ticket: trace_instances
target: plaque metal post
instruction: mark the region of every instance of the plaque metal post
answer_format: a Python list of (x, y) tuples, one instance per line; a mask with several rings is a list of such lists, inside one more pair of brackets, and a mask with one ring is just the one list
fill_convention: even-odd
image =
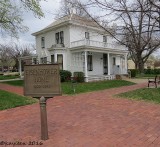
[(24, 96), (29, 96), (40, 99), (39, 100), (40, 110), (41, 129), (41, 138), (42, 140), (46, 140), (49, 138), (48, 135), (47, 114), (46, 105), (47, 98), (53, 98), (53, 96), (57, 95), (61, 95), (61, 87), (59, 69), (59, 65), (57, 64), (48, 64), (42, 65), (44, 64), (39, 64), (37, 65), (25, 65), (24, 70)]
[(43, 97), (41, 97), (39, 103), (40, 101), (40, 107), (41, 121), (41, 139), (43, 140), (47, 140), (48, 138), (48, 131), (47, 118), (46, 105), (46, 101), (45, 97), (41, 96)]

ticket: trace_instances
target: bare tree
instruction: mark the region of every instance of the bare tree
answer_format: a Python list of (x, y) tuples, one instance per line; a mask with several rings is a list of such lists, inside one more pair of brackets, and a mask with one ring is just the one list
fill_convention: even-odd
[[(154, 12), (152, 18), (153, 19), (155, 19), (159, 24), (159, 29), (160, 27), (160, 1), (158, 0), (149, 0), (150, 5), (154, 6), (152, 7), (153, 9), (148, 10)], [(157, 15), (154, 15), (155, 14)]]
[[(22, 45), (20, 46), (15, 43), (12, 43), (12, 45), (1, 44), (0, 47), (0, 59), (2, 67), (3, 70), (3, 67), (10, 64), (12, 60), (13, 62), (14, 60), (15, 66), (14, 64), (14, 68), (18, 70), (19, 64), (19, 57), (28, 56), (30, 56), (31, 55), (33, 50), (35, 49), (33, 45), (28, 44)], [(23, 67), (24, 63), (22, 60), (22, 69)]]
[[(136, 66), (139, 70), (141, 72), (143, 72), (144, 68), (144, 64), (147, 60), (150, 55), (160, 47), (160, 36), (159, 21), (157, 21), (157, 18), (159, 18), (159, 14), (155, 10), (155, 6), (148, 1), (150, 0), (133, 0), (135, 1), (127, 0), (116, 0), (112, 1), (100, 0), (88, 0), (88, 2), (84, 3), (79, 3), (78, 7), (79, 6), (82, 7), (85, 12), (102, 28), (117, 40), (119, 43), (127, 46), (131, 55), (132, 60), (135, 62)], [(117, 27), (114, 27), (114, 31), (110, 31), (103, 25), (101, 25), (106, 23), (109, 25), (113, 25), (113, 23), (117, 23)], [(95, 12), (95, 10), (98, 12), (96, 17), (102, 21), (96, 21), (94, 13), (90, 13), (86, 10), (86, 6), (90, 11), (91, 12)]]
[(4, 72), (4, 68), (5, 66), (8, 67), (12, 61), (12, 59), (10, 55), (10, 47), (6, 45), (0, 45), (0, 61), (2, 72)]
[(83, 9), (81, 6), (80, 8), (79, 3), (80, 5), (80, 0), (61, 0), (61, 5), (58, 11), (57, 10), (56, 18), (58, 18), (62, 17), (66, 15), (71, 15), (73, 13), (80, 16), (86, 17), (89, 15), (85, 12), (87, 11), (84, 11), (84, 8), (86, 9), (85, 5)]
[[(34, 48), (33, 49), (33, 45), (27, 44), (19, 46), (20, 45), (14, 44), (10, 47), (10, 55), (15, 62), (15, 67), (14, 65), (15, 69), (18, 69), (19, 67), (19, 57), (28, 56), (30, 56), (31, 55)], [(22, 68), (23, 70), (24, 63), (22, 60)]]

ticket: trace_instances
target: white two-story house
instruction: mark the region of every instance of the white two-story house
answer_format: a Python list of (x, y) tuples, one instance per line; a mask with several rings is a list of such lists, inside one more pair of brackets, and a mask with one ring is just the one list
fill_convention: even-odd
[(101, 28), (94, 22), (85, 18), (73, 14), (71, 15), (65, 16), (57, 20), (48, 26), (41, 30), (32, 34), (36, 37), (36, 47), (37, 51), (38, 59), (40, 63), (59, 63), (60, 69), (67, 70), (71, 71), (72, 73), (77, 71), (84, 72), (86, 82), (95, 80), (110, 79), (114, 79), (116, 74), (127, 74), (127, 56), (128, 52), (125, 46), (120, 45), (105, 31)]

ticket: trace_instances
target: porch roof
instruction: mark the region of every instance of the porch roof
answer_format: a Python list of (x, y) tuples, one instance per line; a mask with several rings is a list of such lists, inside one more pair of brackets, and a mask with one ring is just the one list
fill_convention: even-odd
[(128, 54), (129, 51), (127, 50), (114, 49), (106, 48), (97, 47), (82, 45), (84, 46), (73, 47), (75, 48), (70, 48), (70, 50), (72, 53), (77, 52), (90, 51), (91, 52), (106, 53), (121, 54)]

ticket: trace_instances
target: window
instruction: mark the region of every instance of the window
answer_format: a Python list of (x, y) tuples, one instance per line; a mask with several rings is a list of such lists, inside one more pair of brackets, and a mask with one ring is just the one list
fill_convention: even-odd
[(60, 44), (64, 44), (64, 38), (63, 31), (61, 31), (60, 34)]
[(103, 42), (106, 43), (107, 43), (107, 36), (103, 36)]
[(87, 60), (88, 64), (87, 62), (88, 71), (92, 71), (93, 69), (92, 59), (92, 55), (89, 55), (87, 56)]
[(43, 64), (47, 64), (47, 57), (42, 57), (41, 60), (42, 65)]
[(45, 48), (45, 37), (41, 37), (41, 47), (44, 48)]
[(51, 63), (54, 63), (54, 55), (51, 55)]
[(116, 59), (117, 58), (113, 57), (113, 65), (116, 65)]
[(89, 39), (89, 32), (85, 32), (85, 38), (88, 39)]
[(58, 32), (55, 34), (56, 44), (64, 44), (64, 35), (63, 31), (59, 32)]
[(59, 65), (61, 71), (63, 68), (63, 55), (62, 54), (58, 54), (57, 57), (57, 62)]
[(56, 44), (59, 44), (59, 32), (55, 34), (56, 42)]
[(33, 60), (33, 64), (37, 64), (37, 59), (35, 57)]

